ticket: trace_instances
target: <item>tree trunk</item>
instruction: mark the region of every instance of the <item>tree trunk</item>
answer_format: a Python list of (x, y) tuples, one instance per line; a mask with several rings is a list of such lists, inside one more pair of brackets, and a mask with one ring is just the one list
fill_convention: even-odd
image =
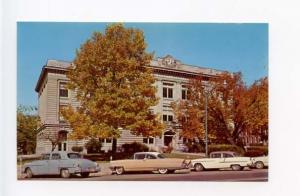
[(112, 140), (112, 153), (114, 154), (116, 152), (117, 146), (117, 140), (118, 139), (114, 138)]

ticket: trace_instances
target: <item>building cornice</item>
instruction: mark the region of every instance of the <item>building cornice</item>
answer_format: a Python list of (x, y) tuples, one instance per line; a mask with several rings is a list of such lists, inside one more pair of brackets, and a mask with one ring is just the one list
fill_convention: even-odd
[[(154, 74), (174, 76), (177, 77), (189, 78), (193, 78), (199, 76), (203, 77), (204, 79), (208, 80), (209, 78), (216, 77), (217, 74), (222, 72), (224, 72), (219, 70), (208, 68), (191, 65), (183, 64), (178, 60), (174, 59), (172, 56), (168, 55), (166, 57), (162, 58), (158, 58), (155, 60), (151, 61), (150, 66), (153, 70)], [(66, 74), (71, 64), (71, 62), (52, 60), (48, 60), (46, 65), (44, 66), (43, 67), (36, 86), (35, 89), (36, 92), (39, 92), (42, 84), (48, 72), (49, 73), (57, 73)]]

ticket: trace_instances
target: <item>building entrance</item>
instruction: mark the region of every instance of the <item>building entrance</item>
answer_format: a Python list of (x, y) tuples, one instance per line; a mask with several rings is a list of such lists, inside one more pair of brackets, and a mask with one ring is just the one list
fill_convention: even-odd
[(168, 132), (167, 130), (164, 134), (164, 146), (172, 146), (173, 138), (175, 134), (175, 132), (170, 130)]

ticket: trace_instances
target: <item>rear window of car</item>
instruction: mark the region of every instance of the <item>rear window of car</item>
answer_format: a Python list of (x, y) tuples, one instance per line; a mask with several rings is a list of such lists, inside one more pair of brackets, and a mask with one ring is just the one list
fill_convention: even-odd
[(77, 153), (69, 153), (67, 154), (68, 158), (73, 159), (78, 159), (82, 157)]

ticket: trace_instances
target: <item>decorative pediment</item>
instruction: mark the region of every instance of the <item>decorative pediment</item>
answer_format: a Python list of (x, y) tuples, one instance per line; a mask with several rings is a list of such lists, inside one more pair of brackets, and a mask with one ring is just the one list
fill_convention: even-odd
[(162, 65), (163, 65), (169, 68), (177, 68), (181, 63), (180, 61), (174, 58), (170, 55), (168, 55), (162, 58)]

